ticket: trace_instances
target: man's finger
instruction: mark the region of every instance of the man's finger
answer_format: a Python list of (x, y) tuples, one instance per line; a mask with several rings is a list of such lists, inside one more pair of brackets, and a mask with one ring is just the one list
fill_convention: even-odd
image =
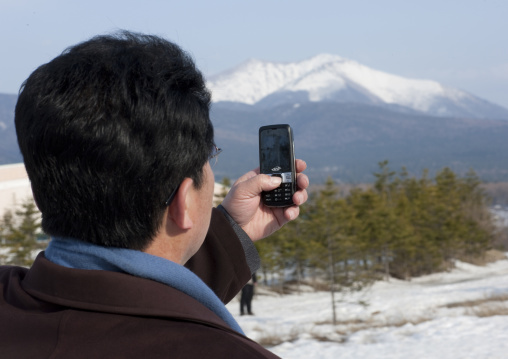
[(296, 159), (295, 161), (296, 171), (298, 173), (303, 172), (307, 167), (307, 166), (306, 162), (300, 159)]
[(287, 221), (291, 221), (297, 218), (299, 215), (300, 210), (298, 206), (292, 206), (284, 209), (284, 216), (286, 220)]
[(299, 173), (297, 175), (297, 185), (299, 189), (306, 189), (309, 185), (309, 181), (308, 177), (305, 174)]
[(274, 189), (280, 186), (282, 182), (282, 178), (277, 176), (260, 175), (255, 177), (254, 176), (253, 180), (256, 180), (258, 184), (260, 191), (258, 192), (265, 191), (269, 191)]
[(248, 193), (255, 196), (260, 194), (263, 191), (270, 191), (276, 188), (281, 184), (282, 180), (280, 177), (265, 175), (264, 174), (252, 176), (248, 178), (247, 174), (241, 177), (237, 182), (238, 184), (238, 190), (241, 190), (242, 193)]

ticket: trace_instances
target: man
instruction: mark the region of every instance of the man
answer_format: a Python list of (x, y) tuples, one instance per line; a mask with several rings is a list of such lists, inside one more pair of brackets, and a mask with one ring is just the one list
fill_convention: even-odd
[(5, 358), (225, 358), (272, 358), (276, 356), (245, 337), (224, 304), (234, 297), (257, 269), (259, 258), (251, 242), (267, 236), (298, 215), (298, 206), (307, 200), (308, 179), (303, 173), (305, 162), (297, 161), (299, 191), (293, 196), (295, 206), (284, 209), (269, 209), (260, 202), (260, 192), (278, 187), (280, 180), (251, 171), (239, 179), (218, 209), (212, 209), (214, 178), (210, 164), (220, 151), (213, 142), (213, 128), (209, 118), (210, 97), (201, 74), (187, 55), (176, 45), (157, 37), (124, 32), (115, 36), (100, 36), (70, 48), (53, 60), (34, 71), (22, 86), (16, 108), (15, 119), (18, 140), (37, 205), (42, 213), (42, 226), (52, 239), (46, 251), (38, 256), (30, 270), (17, 267), (1, 267), (0, 273), (0, 352)]
[(252, 311), (252, 300), (254, 296), (254, 287), (257, 283), (257, 278), (256, 273), (253, 273), (251, 278), (247, 284), (243, 287), (241, 291), (240, 304), (240, 315), (244, 316), (246, 310), (248, 315), (254, 315)]

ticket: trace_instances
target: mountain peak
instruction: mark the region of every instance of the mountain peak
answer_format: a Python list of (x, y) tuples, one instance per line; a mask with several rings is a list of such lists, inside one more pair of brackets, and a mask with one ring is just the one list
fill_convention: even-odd
[(214, 102), (228, 101), (268, 107), (284, 103), (315, 102), (351, 102), (402, 107), (431, 115), (439, 116), (485, 118), (499, 118), (508, 119), (508, 110), (462, 91), (444, 87), (436, 81), (406, 78), (370, 68), (355, 61), (331, 54), (323, 53), (299, 62), (281, 63), (250, 59), (233, 69), (211, 77), (208, 82)]

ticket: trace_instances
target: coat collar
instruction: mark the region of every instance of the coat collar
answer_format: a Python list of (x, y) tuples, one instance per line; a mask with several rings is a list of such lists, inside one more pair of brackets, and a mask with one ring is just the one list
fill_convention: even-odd
[(31, 295), (48, 303), (73, 309), (134, 316), (168, 318), (201, 323), (212, 326), (237, 334), (213, 312), (191, 297), (173, 288), (161, 283), (123, 273), (98, 270), (86, 270), (66, 268), (55, 264), (46, 259), (43, 251), (38, 256), (22, 282), (22, 287)]

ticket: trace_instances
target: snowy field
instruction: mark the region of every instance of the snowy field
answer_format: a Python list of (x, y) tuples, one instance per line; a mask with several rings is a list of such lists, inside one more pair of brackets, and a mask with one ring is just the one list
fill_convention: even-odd
[[(408, 281), (394, 280), (377, 282), (365, 292), (336, 296), (337, 325), (332, 325), (331, 295), (327, 292), (317, 292), (307, 287), (301, 287), (303, 293), (281, 296), (259, 288), (253, 302), (254, 316), (239, 316), (239, 301), (235, 299), (226, 306), (235, 317), (248, 337), (259, 342), (281, 357), (289, 359), (350, 359), (354, 358), (385, 359), (466, 359), (481, 359), (508, 358), (508, 258), (480, 267), (460, 262), (456, 262), (456, 268), (449, 272), (430, 275)], [(497, 206), (491, 209), (499, 225), (508, 226), (508, 209)], [(0, 254), (7, 255), (7, 248), (0, 248)]]
[(327, 292), (310, 292), (281, 296), (263, 294), (261, 287), (253, 302), (254, 316), (239, 316), (239, 302), (235, 299), (227, 306), (249, 337), (262, 343), (279, 356), (290, 359), (327, 358), (340, 359), (349, 358), (390, 359), (407, 358), (437, 358), (442, 359), (475, 358), (508, 358), (508, 260), (504, 259), (481, 268), (457, 261), (455, 269), (449, 272), (431, 275), (409, 281), (390, 280), (376, 283), (366, 292), (337, 297), (337, 326), (332, 325), (331, 295)]

